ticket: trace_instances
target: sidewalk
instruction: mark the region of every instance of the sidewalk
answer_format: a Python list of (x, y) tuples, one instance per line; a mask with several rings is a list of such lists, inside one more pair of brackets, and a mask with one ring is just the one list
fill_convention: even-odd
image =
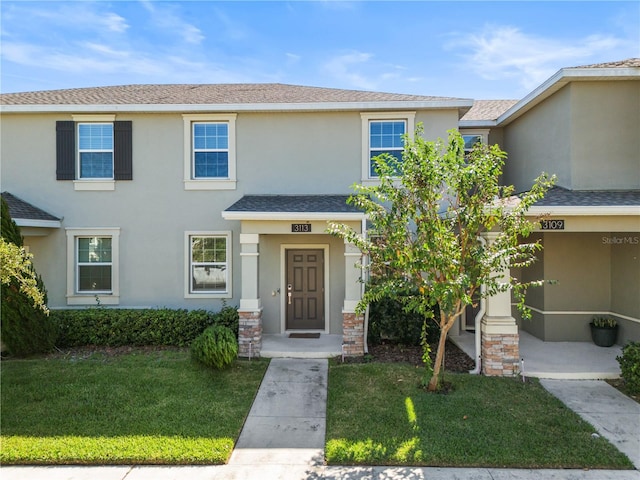
[[(640, 470), (534, 470), (528, 469), (405, 467), (347, 467), (323, 465), (325, 435), (328, 362), (323, 359), (289, 359), (279, 358), (271, 361), (229, 463), (221, 466), (118, 466), (84, 467), (1, 467), (0, 475), (1, 480), (271, 480), (461, 480), (640, 480)], [(589, 422), (605, 437), (629, 457), (636, 467), (640, 468), (640, 406), (603, 381), (567, 380), (542, 380), (542, 385)]]

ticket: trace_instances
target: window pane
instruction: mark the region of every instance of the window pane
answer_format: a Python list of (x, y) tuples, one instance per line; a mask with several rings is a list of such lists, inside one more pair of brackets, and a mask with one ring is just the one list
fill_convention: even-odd
[(195, 178), (228, 178), (228, 152), (195, 152), (195, 170), (194, 174)]
[[(395, 158), (398, 162), (402, 162), (402, 150), (372, 150), (370, 158), (370, 177), (376, 177), (379, 175), (376, 171), (376, 166), (373, 160), (376, 156), (386, 153), (390, 155)], [(396, 174), (399, 175), (400, 173), (396, 167)]]
[(463, 135), (464, 145), (465, 150), (469, 150), (473, 149), (473, 148), (476, 143), (481, 143), (481, 136), (479, 135)]
[(93, 237), (89, 238), (78, 238), (78, 262), (83, 263), (100, 263), (111, 262), (112, 258), (111, 246), (112, 240), (108, 237)]
[(81, 124), (78, 126), (79, 138), (79, 148), (82, 150), (113, 150), (113, 124)]
[(196, 292), (211, 291), (226, 291), (226, 266), (215, 265), (217, 266), (192, 266), (192, 291)]
[(193, 141), (194, 149), (198, 150), (205, 149), (228, 149), (228, 125), (225, 123), (195, 123), (193, 129)]
[(80, 154), (80, 178), (113, 178), (113, 154), (110, 152), (84, 152)]
[(79, 291), (111, 291), (111, 271), (112, 267), (109, 265), (82, 265), (78, 268), (79, 272), (78, 287)]

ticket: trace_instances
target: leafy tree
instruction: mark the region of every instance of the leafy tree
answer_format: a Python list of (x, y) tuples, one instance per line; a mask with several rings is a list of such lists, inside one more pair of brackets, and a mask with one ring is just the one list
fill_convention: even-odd
[(1, 205), (0, 257), (1, 309), (1, 328), (2, 340), (12, 354), (21, 355), (43, 352), (51, 349), (54, 345), (56, 334), (55, 326), (48, 316), (46, 293), (42, 279), (36, 273), (31, 261), (32, 256), (25, 251), (19, 228), (11, 218), (6, 202), (2, 198)]
[[(502, 278), (505, 267), (525, 267), (533, 263), (540, 244), (522, 242), (536, 225), (524, 218), (528, 208), (545, 195), (555, 179), (542, 174), (528, 192), (514, 197), (514, 187), (499, 185), (506, 154), (497, 146), (477, 145), (470, 154), (465, 154), (462, 136), (456, 131), (450, 131), (447, 143), (425, 141), (420, 124), (413, 138), (405, 137), (405, 146), (401, 163), (386, 153), (375, 159), (380, 182), (376, 185), (354, 185), (356, 193), (349, 200), (366, 213), (372, 225), (372, 235), (364, 236), (343, 224), (330, 224), (329, 231), (351, 242), (367, 255), (369, 272), (377, 275), (376, 282), (369, 282), (358, 308), (361, 313), (369, 303), (388, 296), (401, 300), (406, 311), (417, 312), (436, 322), (440, 333), (432, 375), (428, 385), (430, 392), (440, 388), (447, 334), (468, 305), (473, 304), (479, 296), (490, 296), (513, 289), (525, 317), (529, 315), (524, 305), (524, 297), (527, 287), (541, 282), (520, 283), (516, 278)], [(481, 234), (494, 231), (497, 237), (491, 242), (480, 241)], [(440, 315), (435, 319), (432, 310), (435, 304)], [(426, 359), (430, 345), (423, 341)]]

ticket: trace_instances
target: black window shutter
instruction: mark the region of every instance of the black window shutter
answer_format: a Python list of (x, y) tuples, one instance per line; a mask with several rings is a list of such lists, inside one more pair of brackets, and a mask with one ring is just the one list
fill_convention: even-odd
[(114, 180), (132, 180), (132, 121), (114, 121)]
[(56, 121), (56, 180), (75, 180), (75, 121)]

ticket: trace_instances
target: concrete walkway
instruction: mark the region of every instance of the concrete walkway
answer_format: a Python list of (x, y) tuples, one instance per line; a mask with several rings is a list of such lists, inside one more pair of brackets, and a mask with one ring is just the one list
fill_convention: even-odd
[[(222, 466), (180, 466), (172, 467), (150, 466), (56, 467), (1, 467), (0, 474), (2, 480), (296, 480), (459, 480), (640, 480), (640, 472), (636, 470), (542, 470), (485, 468), (355, 467), (323, 466), (326, 420), (328, 361), (323, 359), (278, 359), (271, 361), (229, 463)], [(640, 406), (602, 381), (566, 380), (542, 380), (543, 386), (579, 414), (632, 460), (636, 468), (640, 468)]]

